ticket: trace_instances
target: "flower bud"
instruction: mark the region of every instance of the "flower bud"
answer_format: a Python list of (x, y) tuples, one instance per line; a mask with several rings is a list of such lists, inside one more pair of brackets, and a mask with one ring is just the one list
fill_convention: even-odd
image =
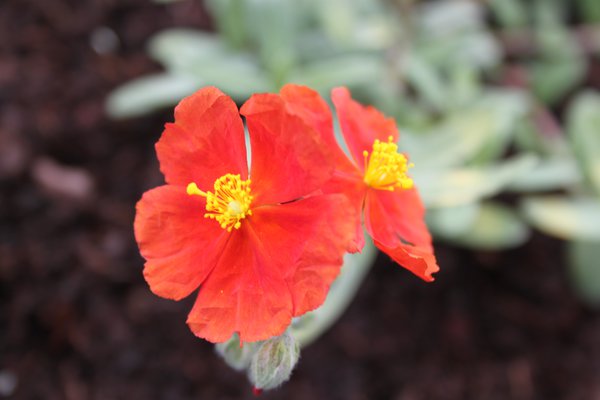
[(216, 352), (221, 356), (230, 367), (238, 371), (245, 370), (250, 364), (252, 357), (256, 351), (258, 343), (245, 343), (242, 345), (237, 334), (234, 334), (228, 341), (216, 344), (215, 347)]
[(277, 387), (289, 379), (293, 370), (299, 359), (299, 354), (300, 350), (297, 341), (287, 332), (280, 336), (272, 338), (261, 343), (258, 348), (252, 359), (248, 373), (249, 379), (256, 389), (261, 391), (272, 389)]

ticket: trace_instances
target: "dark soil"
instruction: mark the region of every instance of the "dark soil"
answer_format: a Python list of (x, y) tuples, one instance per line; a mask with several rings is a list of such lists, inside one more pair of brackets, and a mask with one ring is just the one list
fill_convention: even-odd
[[(144, 191), (162, 183), (153, 147), (172, 112), (121, 122), (110, 121), (103, 113), (104, 96), (121, 82), (160, 69), (143, 52), (148, 36), (170, 25), (210, 29), (208, 18), (198, 2), (191, 1), (165, 6), (142, 0), (0, 0), (0, 398), (25, 399), (144, 399), (222, 399), (253, 398), (245, 377), (229, 369), (214, 353), (212, 345), (194, 337), (184, 323), (193, 299), (176, 303), (153, 296), (141, 275), (143, 263), (132, 236), (134, 205)], [(438, 244), (437, 252), (442, 268), (435, 283), (427, 285), (381, 256), (348, 312), (326, 335), (304, 351), (293, 380), (277, 391), (263, 394), (264, 399), (476, 399), (544, 399), (600, 399), (600, 312), (585, 308), (572, 293), (567, 282), (561, 242), (536, 234), (526, 246), (504, 253), (472, 252)], [(97, 53), (89, 43), (94, 31), (102, 27), (112, 29), (120, 41), (116, 47)]]

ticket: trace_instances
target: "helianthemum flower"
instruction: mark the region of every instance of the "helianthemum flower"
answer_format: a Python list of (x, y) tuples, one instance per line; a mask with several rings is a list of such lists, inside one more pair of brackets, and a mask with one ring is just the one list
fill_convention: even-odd
[(186, 321), (195, 334), (213, 342), (223, 342), (236, 332), (242, 341), (257, 341), (281, 334), (295, 317), (319, 306), (324, 300), (330, 284), (339, 272), (343, 254), (351, 238), (353, 229), (352, 207), (344, 195), (322, 194), (321, 188), (334, 172), (331, 152), (314, 129), (288, 110), (280, 96), (273, 94), (254, 95), (242, 108), (250, 134), (251, 166), (248, 170), (243, 124), (234, 101), (215, 88), (205, 88), (180, 102), (175, 111), (175, 123), (168, 123), (156, 147), (161, 169), (168, 184), (146, 192), (138, 203), (134, 228), (141, 253), (146, 260), (144, 275), (153, 293), (179, 301), (200, 287), (195, 304)]
[(424, 208), (408, 171), (411, 166), (406, 156), (397, 150), (398, 131), (394, 120), (386, 117), (375, 108), (363, 106), (352, 99), (348, 90), (344, 88), (334, 88), (332, 95), (342, 133), (350, 153), (351, 159), (338, 147), (334, 136), (331, 112), (325, 101), (314, 91), (303, 86), (288, 85), (280, 92), (289, 109), (318, 131), (328, 146), (335, 149), (336, 172), (333, 178), (324, 187), (324, 191), (330, 193), (344, 193), (350, 198), (357, 213), (354, 241), (349, 251), (358, 251), (363, 247), (364, 241), (361, 218), (362, 213), (365, 227), (377, 247), (390, 256), (397, 262), (426, 281), (433, 281), (432, 274), (439, 270), (433, 251), (431, 236), (424, 222)]

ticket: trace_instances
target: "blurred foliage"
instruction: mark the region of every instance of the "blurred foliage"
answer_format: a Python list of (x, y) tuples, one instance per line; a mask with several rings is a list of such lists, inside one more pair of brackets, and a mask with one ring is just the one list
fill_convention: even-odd
[(407, 0), (207, 0), (205, 4), (215, 20), (216, 34), (186, 29), (172, 29), (160, 32), (150, 39), (148, 49), (150, 56), (164, 66), (166, 72), (137, 79), (115, 90), (107, 100), (108, 113), (114, 117), (132, 117), (172, 104), (204, 85), (216, 85), (241, 103), (253, 92), (275, 91), (287, 82), (307, 84), (328, 97), (329, 89), (342, 85), (349, 87), (357, 99), (374, 105), (396, 118), (402, 132), (401, 148), (409, 153), (416, 166), (412, 173), (428, 209), (428, 224), (436, 237), (469, 248), (499, 250), (522, 245), (530, 236), (530, 226), (569, 242), (569, 263), (574, 287), (590, 304), (600, 304), (600, 118), (600, 92), (584, 88), (590, 60), (600, 56), (600, 2), (596, 0), (487, 0), (447, 0), (429, 1)]

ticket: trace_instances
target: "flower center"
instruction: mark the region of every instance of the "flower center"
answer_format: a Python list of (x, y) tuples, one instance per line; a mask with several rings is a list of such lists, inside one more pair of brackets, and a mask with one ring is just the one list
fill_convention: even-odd
[(230, 233), (233, 228), (239, 229), (241, 225), (241, 220), (253, 214), (250, 205), (254, 197), (250, 195), (250, 179), (245, 180), (241, 180), (240, 175), (226, 174), (217, 179), (214, 184), (214, 192), (205, 192), (199, 189), (195, 182), (189, 183), (186, 190), (188, 195), (198, 195), (206, 198), (206, 212), (203, 217), (216, 220), (220, 224), (221, 228), (225, 229)]
[(397, 188), (405, 189), (409, 189), (413, 187), (413, 181), (407, 174), (408, 169), (414, 165), (408, 163), (407, 159), (404, 155), (397, 152), (398, 148), (391, 135), (385, 143), (377, 139), (374, 141), (372, 151), (370, 155), (368, 151), (363, 152), (365, 163), (365, 169), (364, 182), (369, 186), (375, 189), (393, 191)]

